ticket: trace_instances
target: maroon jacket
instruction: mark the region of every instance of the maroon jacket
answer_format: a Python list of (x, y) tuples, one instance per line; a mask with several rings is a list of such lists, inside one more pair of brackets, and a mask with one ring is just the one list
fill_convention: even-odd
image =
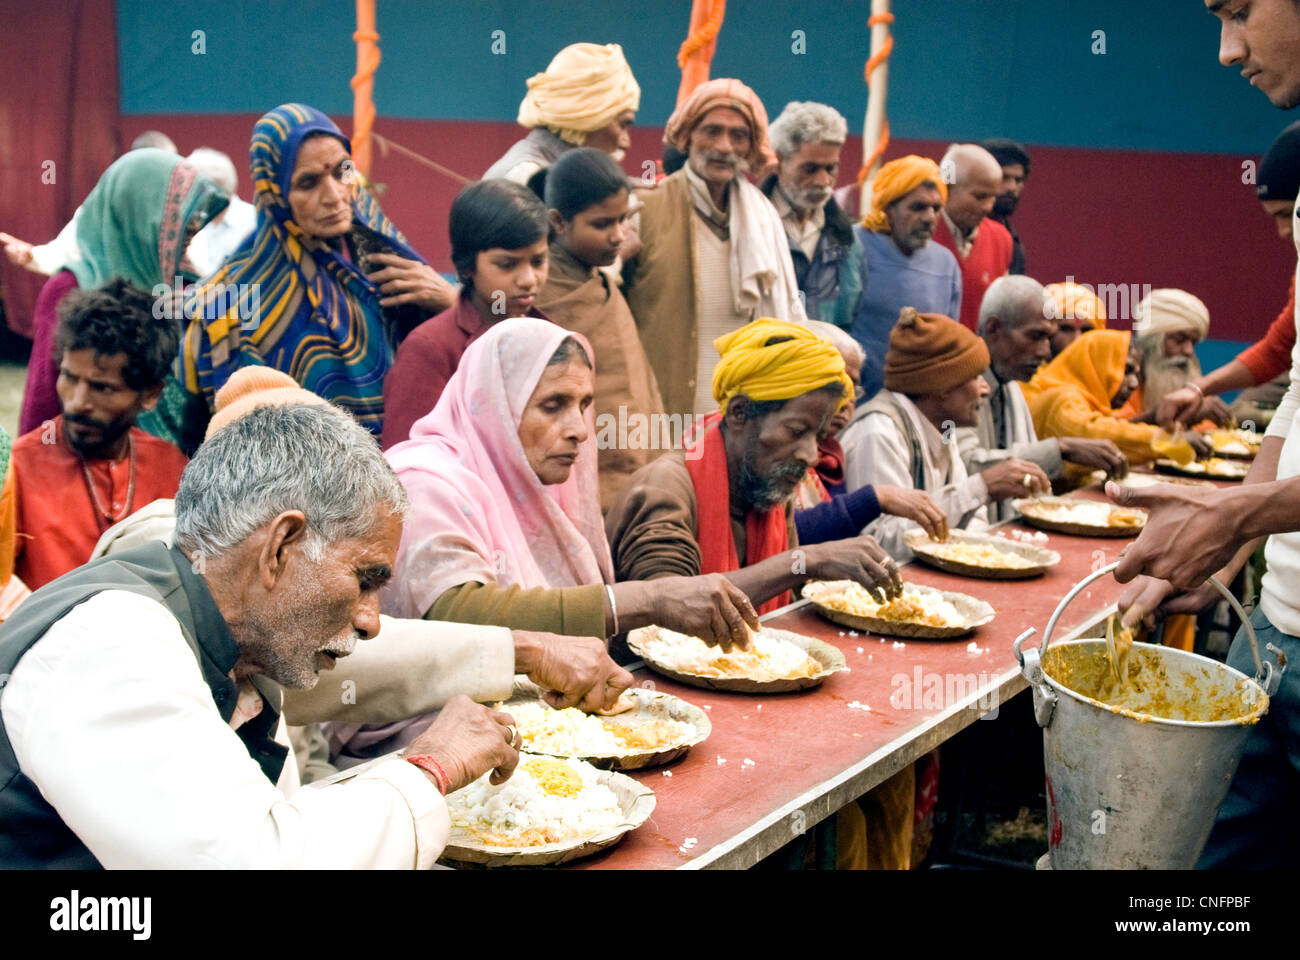
[[(451, 307), (417, 326), (400, 344), (393, 365), (384, 382), (384, 424), (381, 443), (384, 450), (408, 439), (412, 425), (432, 410), (455, 371), (465, 350), (489, 328), (473, 304), (466, 288)], [(534, 308), (529, 310), (529, 316), (550, 319)]]

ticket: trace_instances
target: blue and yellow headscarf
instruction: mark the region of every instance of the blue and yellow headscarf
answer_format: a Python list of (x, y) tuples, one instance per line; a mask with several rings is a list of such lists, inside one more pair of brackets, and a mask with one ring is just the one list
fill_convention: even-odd
[[(350, 143), (333, 122), (316, 109), (298, 104), (285, 104), (266, 114), (256, 124), (249, 150), (258, 226), (224, 265), (200, 284), (186, 311), (191, 319), (182, 344), (177, 377), (190, 394), (201, 395), (211, 412), (216, 392), (237, 369), (250, 365), (267, 365), (290, 375), (299, 385), (350, 411), (370, 432), (381, 433), (383, 418), (382, 384), (394, 357), (393, 331), (379, 303), (380, 291), (333, 244), (310, 249), (303, 246), (304, 232), (293, 220), (288, 194), (299, 146), (310, 133), (322, 133), (337, 138), (350, 153)], [(353, 200), (353, 224), (369, 228), (396, 255), (425, 262), (381, 211), (374, 197), (359, 184)], [(249, 287), (257, 283), (258, 316), (250, 318)]]

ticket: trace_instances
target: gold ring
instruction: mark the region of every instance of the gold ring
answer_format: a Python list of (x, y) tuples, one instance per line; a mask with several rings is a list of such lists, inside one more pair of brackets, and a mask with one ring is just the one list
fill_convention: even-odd
[(518, 734), (517, 728), (512, 724), (506, 726), (508, 736), (507, 737), (507, 742), (509, 746), (514, 747)]
[(1031, 488), (1033, 484), (1033, 479), (1031, 474), (1025, 473), (1023, 480), (1023, 485), (1027, 488)]

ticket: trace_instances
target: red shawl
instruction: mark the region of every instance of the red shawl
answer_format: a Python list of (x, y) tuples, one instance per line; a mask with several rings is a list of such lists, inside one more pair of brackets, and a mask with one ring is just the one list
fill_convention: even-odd
[[(703, 453), (696, 459), (687, 458), (686, 465), (695, 490), (697, 523), (696, 537), (701, 553), (701, 573), (727, 573), (759, 562), (790, 549), (786, 507), (778, 507), (764, 512), (752, 511), (746, 516), (746, 557), (743, 566), (739, 559), (731, 524), (729, 477), (725, 448), (717, 417), (715, 413), (695, 452)], [(770, 612), (790, 602), (788, 590), (756, 608), (760, 614)]]

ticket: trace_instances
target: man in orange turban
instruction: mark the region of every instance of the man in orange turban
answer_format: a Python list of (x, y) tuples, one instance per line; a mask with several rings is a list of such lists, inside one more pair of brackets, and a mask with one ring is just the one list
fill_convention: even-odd
[(1044, 307), (1047, 318), (1056, 322), (1058, 330), (1052, 339), (1052, 357), (1059, 355), (1067, 346), (1084, 333), (1097, 329), (1105, 329), (1107, 320), (1105, 305), (1090, 285), (1074, 283), (1071, 279), (1063, 282), (1050, 284), (1045, 287)]
[(863, 390), (869, 398), (882, 386), (884, 357), (892, 328), (903, 308), (955, 318), (961, 312), (962, 272), (955, 255), (932, 240), (948, 191), (938, 165), (931, 159), (911, 154), (882, 165), (871, 186), (871, 209), (853, 229), (865, 252), (867, 267), (866, 287), (850, 330), (867, 355), (861, 373)]
[(763, 193), (743, 176), (746, 170), (757, 175), (776, 161), (768, 140), (768, 115), (756, 94), (737, 79), (714, 79), (701, 84), (671, 115), (665, 129), (665, 141), (687, 155), (686, 165), (656, 185), (639, 193), (644, 202), (638, 225), (642, 248), (624, 272), (630, 279), (625, 296), (639, 328), (669, 415), (704, 414), (715, 408), (709, 381), (719, 358), (713, 342), (759, 316), (801, 321), (805, 316), (786, 234), (779, 214)]
[[(946, 517), (949, 529), (982, 529), (988, 525), (987, 503), (1050, 489), (1050, 482), (1040, 465), (1012, 456), (973, 476), (967, 473), (954, 432), (956, 428), (977, 426), (980, 401), (991, 391), (983, 375), (991, 360), (987, 346), (975, 333), (950, 318), (904, 308), (891, 334), (885, 362), (883, 390), (857, 410), (841, 437), (846, 459), (845, 473), (849, 491), (869, 483), (893, 485), (926, 491)], [(902, 516), (881, 516), (866, 528), (896, 559), (905, 560), (913, 556), (905, 537), (918, 525)]]

